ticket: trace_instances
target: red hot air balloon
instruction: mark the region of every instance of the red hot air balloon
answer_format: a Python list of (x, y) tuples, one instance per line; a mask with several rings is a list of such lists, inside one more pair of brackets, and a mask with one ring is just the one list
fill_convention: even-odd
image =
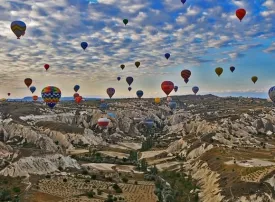
[(97, 121), (98, 126), (102, 127), (103, 128), (107, 127), (109, 124), (110, 120), (106, 118), (102, 118), (98, 119), (98, 123)]
[(246, 10), (242, 8), (237, 10), (236, 11), (236, 15), (239, 19), (241, 22), (242, 20), (245, 16), (246, 14)]
[(79, 96), (81, 96), (77, 93), (74, 93), (73, 98), (74, 96), (74, 99)]
[(191, 71), (186, 69), (181, 71), (181, 75), (184, 80), (188, 80), (189, 79), (191, 75)]
[(27, 87), (31, 87), (30, 86), (32, 83), (32, 79), (28, 78), (27, 77), (24, 81)]
[(174, 86), (173, 82), (169, 81), (164, 81), (163, 83), (162, 81), (161, 87), (163, 91), (164, 91), (167, 96), (171, 93), (174, 88)]
[(46, 70), (47, 71), (49, 69), (50, 65), (49, 64), (45, 64), (44, 67)]
[(12, 95), (10, 94), (12, 93), (7, 93), (8, 96)]
[(115, 89), (113, 88), (108, 88), (106, 91), (109, 97), (112, 98), (112, 97), (115, 93)]
[(33, 96), (33, 101), (34, 101), (38, 100), (38, 96), (36, 95)]
[(75, 98), (75, 101), (79, 104), (82, 100), (82, 96), (79, 96)]

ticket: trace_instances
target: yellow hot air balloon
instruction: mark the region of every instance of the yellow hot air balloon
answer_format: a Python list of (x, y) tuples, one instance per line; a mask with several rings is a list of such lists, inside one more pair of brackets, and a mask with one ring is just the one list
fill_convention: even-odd
[(155, 103), (158, 104), (161, 102), (160, 98), (155, 98)]
[(219, 77), (223, 72), (223, 68), (219, 67), (218, 66), (215, 70), (216, 73)]
[(253, 76), (251, 79), (255, 85), (256, 81), (257, 83), (258, 77), (257, 76)]

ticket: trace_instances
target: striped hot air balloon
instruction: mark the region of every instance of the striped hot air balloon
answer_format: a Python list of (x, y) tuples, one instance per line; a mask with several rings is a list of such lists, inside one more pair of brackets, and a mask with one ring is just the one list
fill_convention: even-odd
[(41, 93), (43, 99), (50, 108), (53, 109), (54, 107), (59, 101), (61, 97), (61, 90), (58, 88), (54, 86), (48, 86), (44, 88), (43, 89)]
[(191, 75), (191, 71), (186, 69), (181, 71), (181, 75), (185, 82), (186, 84), (188, 82)]
[(17, 39), (20, 39), (21, 36), (24, 36), (26, 29), (26, 24), (24, 22), (20, 21), (13, 21), (11, 24), (11, 29), (13, 32), (17, 37)]

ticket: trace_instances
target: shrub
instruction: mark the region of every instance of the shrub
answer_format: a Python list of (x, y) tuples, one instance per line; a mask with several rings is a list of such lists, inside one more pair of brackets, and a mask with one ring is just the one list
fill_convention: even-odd
[(84, 175), (88, 175), (88, 171), (87, 170), (83, 170), (82, 173)]
[(15, 193), (20, 193), (21, 189), (18, 187), (14, 187), (13, 190)]
[(122, 180), (125, 184), (126, 183), (128, 182), (128, 178), (124, 177), (123, 176)]
[(97, 176), (95, 175), (91, 175), (91, 178), (94, 180), (96, 180)]
[(63, 182), (67, 182), (67, 179), (65, 178), (64, 177)]
[(94, 194), (94, 192), (90, 191), (86, 193), (87, 197), (89, 198), (93, 198)]

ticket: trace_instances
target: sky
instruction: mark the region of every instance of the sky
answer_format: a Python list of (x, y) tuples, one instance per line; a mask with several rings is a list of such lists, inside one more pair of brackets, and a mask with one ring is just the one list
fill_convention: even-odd
[[(199, 86), (200, 90), (197, 94), (206, 94), (261, 97), (267, 97), (268, 89), (275, 85), (275, 0), (187, 0), (185, 4), (178, 0), (26, 0), (0, 0), (0, 97), (6, 97), (9, 91), (12, 98), (36, 95), (41, 96), (41, 90), (45, 87), (51, 85), (60, 88), (63, 96), (72, 96), (74, 92), (73, 88), (76, 84), (80, 85), (79, 94), (85, 97), (107, 97), (106, 89), (112, 87), (116, 89), (114, 97), (136, 97), (136, 90), (143, 90), (145, 97), (164, 97), (165, 95), (160, 86), (163, 81), (171, 81), (180, 88), (170, 95), (177, 95), (192, 94), (192, 86)], [(26, 34), (19, 39), (15, 36), (10, 27), (11, 22), (17, 20), (24, 21), (27, 26)], [(37, 89), (33, 95), (24, 83), (24, 78), (32, 78), (33, 84)], [(181, 76), (181, 71), (188, 68), (192, 73), (187, 85)], [(247, 12), (241, 23), (234, 13), (240, 8), (244, 8)], [(128, 92), (127, 76), (133, 76), (132, 91)], [(219, 78), (215, 72), (215, 67), (222, 67), (224, 71)], [(89, 45), (85, 51), (81, 48), (80, 43), (86, 41)], [(258, 80), (255, 85), (251, 80), (251, 76), (257, 76)], [(236, 70), (232, 73), (228, 68), (235, 65)], [(170, 52), (171, 56), (168, 60), (163, 55)], [(135, 61), (140, 61), (140, 68), (135, 67)], [(49, 70), (45, 71), (44, 64), (50, 64)], [(122, 19), (128, 19), (129, 23), (125, 26)], [(120, 67), (121, 63), (126, 66), (123, 71)], [(121, 80), (117, 81), (119, 75)]]

